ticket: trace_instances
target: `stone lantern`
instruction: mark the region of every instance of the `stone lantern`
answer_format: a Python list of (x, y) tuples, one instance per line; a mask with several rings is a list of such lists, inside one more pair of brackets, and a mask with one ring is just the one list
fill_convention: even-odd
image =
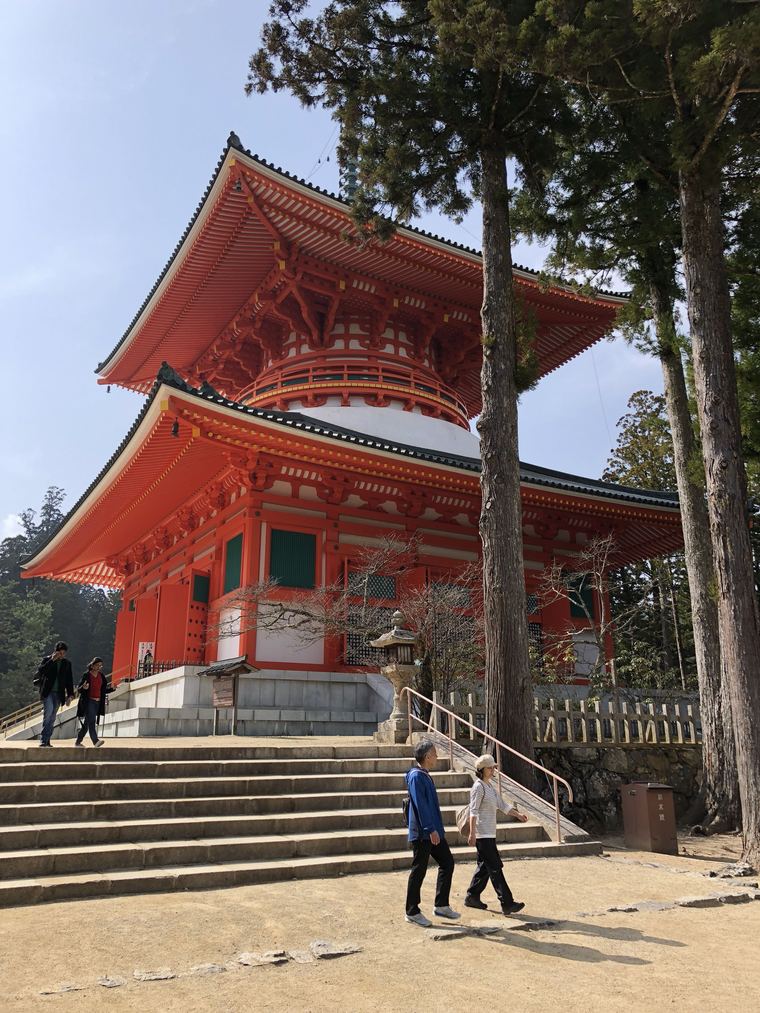
[(380, 742), (395, 743), (406, 742), (408, 735), (408, 715), (401, 707), (400, 694), (404, 688), (411, 685), (417, 670), (414, 657), (417, 635), (413, 632), (404, 628), (404, 617), (400, 611), (396, 609), (391, 620), (391, 629), (375, 640), (370, 642), (370, 646), (386, 651), (387, 662), (379, 671), (390, 681), (394, 690), (393, 710), (389, 718), (378, 725), (378, 730), (375, 734), (375, 739)]

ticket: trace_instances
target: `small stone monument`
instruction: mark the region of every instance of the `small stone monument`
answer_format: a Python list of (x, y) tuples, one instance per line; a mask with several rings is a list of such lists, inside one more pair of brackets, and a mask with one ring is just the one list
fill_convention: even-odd
[(404, 615), (397, 609), (391, 619), (391, 629), (369, 644), (373, 647), (385, 650), (387, 661), (380, 671), (392, 684), (394, 691), (393, 709), (389, 718), (378, 725), (378, 729), (374, 736), (376, 741), (386, 743), (405, 743), (408, 737), (408, 715), (401, 707), (400, 694), (404, 688), (411, 685), (417, 670), (414, 657), (414, 651), (417, 641), (417, 634), (404, 628)]

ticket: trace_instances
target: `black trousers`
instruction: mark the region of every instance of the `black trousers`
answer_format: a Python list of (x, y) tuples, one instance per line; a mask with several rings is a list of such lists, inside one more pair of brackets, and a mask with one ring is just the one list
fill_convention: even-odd
[(482, 838), (476, 840), (476, 847), (478, 859), (477, 867), (467, 891), (467, 896), (471, 898), (479, 898), (489, 878), (494, 888), (502, 908), (512, 903), (514, 899), (503, 873), (503, 863), (499, 855), (494, 838)]
[(443, 837), (438, 845), (432, 845), (429, 839), (419, 839), (411, 842), (413, 853), (413, 861), (409, 875), (406, 902), (406, 914), (411, 915), (419, 913), (421, 889), (427, 870), (429, 858), (432, 857), (439, 865), (436, 887), (435, 907), (444, 907), (450, 904), (450, 891), (455, 863), (447, 841)]
[(99, 707), (99, 701), (87, 698), (85, 713), (81, 719), (81, 723), (79, 731), (76, 737), (76, 742), (81, 743), (88, 730), (93, 744), (98, 741), (97, 726)]

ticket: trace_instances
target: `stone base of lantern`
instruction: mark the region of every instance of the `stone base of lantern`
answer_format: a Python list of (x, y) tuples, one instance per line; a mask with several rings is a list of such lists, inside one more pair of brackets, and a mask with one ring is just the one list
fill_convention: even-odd
[(373, 737), (376, 742), (384, 744), (401, 744), (405, 743), (409, 740), (408, 719), (406, 714), (399, 718), (390, 717), (385, 721), (380, 723)]
[(378, 728), (374, 735), (375, 742), (393, 744), (406, 743), (409, 739), (409, 722), (407, 710), (407, 701), (400, 696), (404, 688), (411, 685), (416, 672), (416, 666), (393, 662), (381, 668), (381, 674), (392, 683), (394, 691), (394, 700), (393, 709), (388, 719), (378, 724)]

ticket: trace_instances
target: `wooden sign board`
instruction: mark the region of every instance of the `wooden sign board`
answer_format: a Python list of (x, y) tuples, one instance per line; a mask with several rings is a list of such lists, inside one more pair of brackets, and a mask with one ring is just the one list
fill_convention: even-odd
[(216, 708), (230, 708), (234, 706), (234, 686), (235, 680), (234, 676), (223, 676), (213, 678), (212, 693), (212, 705)]

